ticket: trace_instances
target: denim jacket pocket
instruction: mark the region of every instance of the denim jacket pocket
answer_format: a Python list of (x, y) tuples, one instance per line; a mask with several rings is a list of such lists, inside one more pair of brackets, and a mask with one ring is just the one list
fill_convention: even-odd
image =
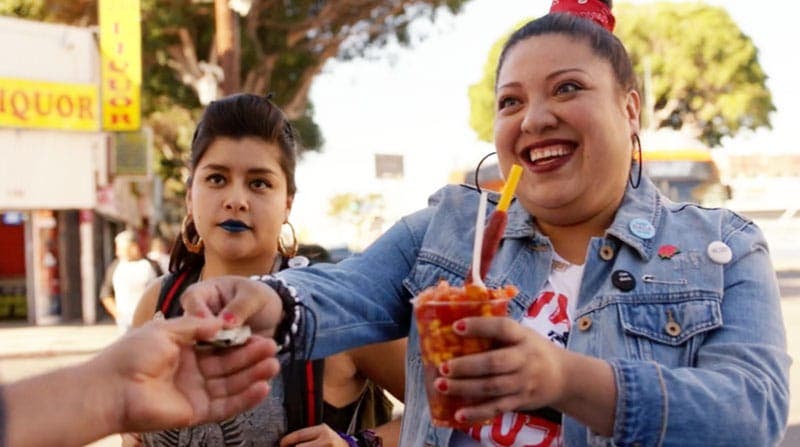
[(619, 306), (619, 317), (626, 337), (630, 355), (647, 360), (654, 360), (666, 365), (681, 366), (693, 364), (696, 350), (709, 331), (722, 326), (721, 297), (713, 292), (701, 291), (684, 291), (686, 292), (667, 293), (636, 298)]

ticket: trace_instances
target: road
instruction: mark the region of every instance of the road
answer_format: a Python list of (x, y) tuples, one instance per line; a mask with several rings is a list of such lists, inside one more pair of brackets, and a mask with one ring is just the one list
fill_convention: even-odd
[[(778, 277), (781, 290), (783, 315), (787, 333), (788, 348), (789, 352), (796, 361), (792, 366), (790, 373), (791, 387), (793, 391), (800, 390), (800, 270), (778, 272)], [(88, 358), (90, 354), (80, 353), (74, 353), (70, 355), (53, 355), (37, 357), (9, 358), (3, 359), (0, 365), (0, 374), (4, 381), (16, 380), (33, 374), (47, 371), (53, 368), (72, 364)], [(780, 447), (800, 447), (800, 391), (792, 393), (790, 406), (789, 427), (785, 438)], [(110, 447), (119, 445), (119, 436), (111, 436), (90, 445), (92, 447)], [(100, 343), (110, 342), (116, 334), (112, 331), (102, 331), (92, 333), (100, 337), (105, 337), (109, 340)], [(0, 338), (6, 334), (0, 328)]]

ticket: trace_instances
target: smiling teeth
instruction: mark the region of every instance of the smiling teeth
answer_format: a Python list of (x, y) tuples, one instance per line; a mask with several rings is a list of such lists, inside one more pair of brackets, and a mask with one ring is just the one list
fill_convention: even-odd
[(542, 150), (531, 150), (529, 156), (531, 162), (535, 162), (547, 158), (567, 155), (570, 151), (568, 149), (561, 147), (556, 148), (550, 148)]

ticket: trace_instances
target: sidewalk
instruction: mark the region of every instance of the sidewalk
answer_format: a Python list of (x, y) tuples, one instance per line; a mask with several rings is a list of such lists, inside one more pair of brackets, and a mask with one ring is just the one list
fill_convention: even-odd
[(94, 353), (112, 343), (118, 337), (117, 326), (110, 322), (91, 325), (84, 325), (78, 322), (74, 323), (43, 326), (31, 326), (25, 322), (18, 323), (0, 323), (0, 360), (5, 359), (46, 357), (57, 355), (70, 355)]

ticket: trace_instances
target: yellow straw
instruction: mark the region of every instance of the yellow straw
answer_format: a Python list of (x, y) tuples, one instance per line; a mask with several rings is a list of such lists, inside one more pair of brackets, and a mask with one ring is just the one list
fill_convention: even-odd
[(514, 164), (510, 170), (508, 178), (502, 190), (501, 197), (496, 210), (505, 212), (508, 208), (522, 172), (522, 168), (520, 165)]

